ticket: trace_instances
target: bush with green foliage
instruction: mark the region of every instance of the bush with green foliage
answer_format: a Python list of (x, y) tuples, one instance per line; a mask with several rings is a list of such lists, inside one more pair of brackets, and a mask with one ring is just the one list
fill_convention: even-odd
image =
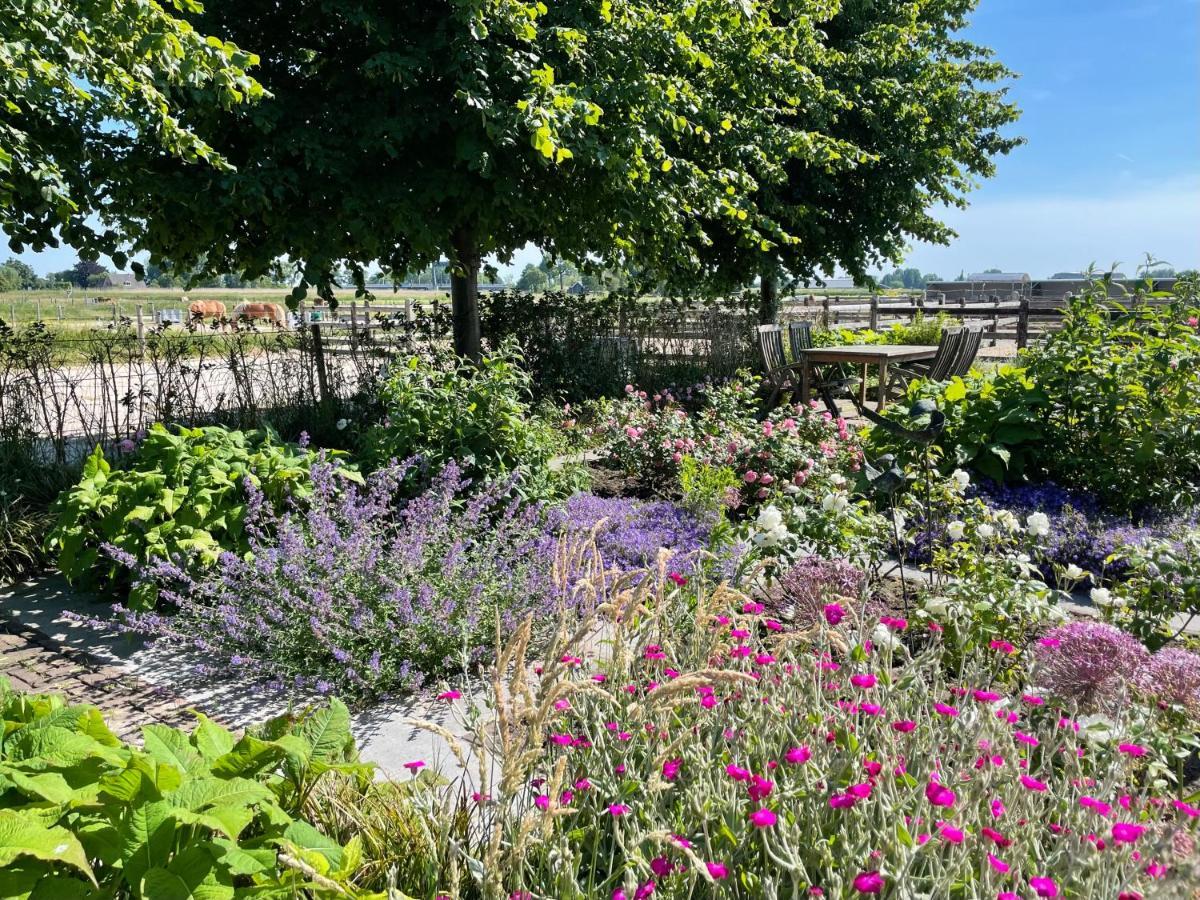
[[(247, 508), (244, 483), (248, 478), (259, 487), (267, 501), (280, 508), (287, 500), (303, 498), (311, 489), (308, 471), (319, 453), (296, 445), (282, 442), (270, 431), (233, 431), (218, 427), (168, 429), (156, 424), (138, 447), (126, 446), (131, 455), (124, 468), (113, 468), (99, 446), (87, 460), (78, 483), (59, 497), (54, 509), (58, 521), (47, 540), (64, 575), (74, 584), (95, 589), (128, 587), (128, 571), (103, 551), (108, 544), (144, 563), (181, 555), (198, 566), (213, 565), (223, 551), (244, 552), (249, 548), (244, 526)], [(150, 606), (156, 597), (152, 587), (140, 586), (130, 595), (134, 606)], [(361, 482), (361, 476), (353, 468), (338, 466), (339, 477)]]
[(446, 353), (397, 361), (378, 387), (382, 421), (368, 428), (363, 436), (364, 455), (377, 466), (416, 457), (434, 472), (453, 459), (469, 477), (481, 482), (519, 472), (521, 493), (529, 498), (544, 498), (565, 493), (579, 484), (576, 469), (552, 470), (550, 462), (563, 445), (561, 436), (551, 423), (531, 414), (531, 383), (516, 345), (508, 342), (475, 365)]
[(52, 556), (44, 544), (55, 520), (48, 508), (60, 491), (72, 483), (75, 475), (70, 467), (47, 460), (39, 452), (32, 437), (25, 435), (0, 435), (0, 584), (34, 574), (50, 563)]
[(301, 817), (317, 786), (330, 774), (357, 781), (365, 791), (372, 769), (357, 760), (347, 709), (337, 701), (252, 728), (239, 738), (201, 714), (191, 734), (163, 725), (144, 726), (142, 748), (118, 740), (95, 707), (69, 705), (59, 696), (18, 694), (0, 679), (0, 896), (18, 898), (118, 898), (231, 900), (236, 897), (382, 897), (358, 892), (348, 881), (361, 862), (361, 841), (352, 839), (343, 846), (320, 832)]
[(916, 313), (911, 323), (897, 322), (882, 330), (862, 329), (853, 329), (836, 326), (814, 331), (814, 343), (819, 346), (835, 346), (845, 344), (931, 345), (939, 344), (943, 330), (962, 326), (962, 322), (943, 311), (938, 311), (932, 318), (920, 312)]
[[(997, 481), (1047, 480), (1094, 493), (1099, 501), (1114, 511), (1136, 514), (1194, 503), (1200, 472), (1200, 312), (1196, 279), (1180, 279), (1170, 294), (1139, 292), (1120, 301), (1109, 296), (1118, 288), (1107, 278), (1093, 282), (1064, 311), (1061, 328), (1021, 356), (1020, 365), (939, 384), (917, 382), (910, 386), (908, 401), (933, 400), (946, 417), (946, 427), (938, 440), (945, 468), (969, 466)], [(875, 428), (870, 439), (874, 452), (912, 453), (881, 428)], [(904, 403), (891, 416), (905, 419)]]

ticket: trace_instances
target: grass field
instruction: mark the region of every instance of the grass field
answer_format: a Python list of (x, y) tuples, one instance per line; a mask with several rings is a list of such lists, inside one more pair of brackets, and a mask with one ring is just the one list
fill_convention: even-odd
[[(249, 289), (204, 288), (186, 292), (181, 289), (75, 289), (70, 293), (58, 290), (0, 292), (0, 320), (10, 324), (27, 324), (41, 319), (51, 325), (61, 323), (63, 327), (82, 327), (123, 317), (135, 318), (139, 304), (146, 323), (153, 322), (156, 311), (166, 309), (185, 310), (189, 304), (198, 300), (217, 300), (223, 302), (230, 313), (239, 302), (285, 302), (289, 291), (283, 288)], [(406, 298), (425, 301), (448, 296), (442, 292), (426, 291), (394, 292), (376, 292), (375, 305), (402, 304)], [(338, 292), (339, 301), (348, 303), (355, 298), (351, 289)]]

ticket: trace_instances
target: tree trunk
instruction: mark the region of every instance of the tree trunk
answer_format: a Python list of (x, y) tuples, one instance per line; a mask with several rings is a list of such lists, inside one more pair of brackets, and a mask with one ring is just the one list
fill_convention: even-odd
[(778, 318), (779, 308), (778, 281), (775, 274), (764, 272), (760, 277), (760, 303), (759, 318), (760, 324), (775, 324)]
[(478, 300), (478, 277), (481, 261), (480, 255), (470, 235), (463, 231), (455, 232), (452, 243), (454, 257), (450, 272), (454, 345), (457, 354), (478, 363), (481, 356), (481, 333)]

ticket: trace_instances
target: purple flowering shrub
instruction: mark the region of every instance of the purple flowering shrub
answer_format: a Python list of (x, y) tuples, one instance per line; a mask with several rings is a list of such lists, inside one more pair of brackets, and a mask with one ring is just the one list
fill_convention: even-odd
[(561, 533), (580, 534), (594, 531), (596, 546), (605, 566), (626, 570), (656, 567), (660, 548), (669, 548), (673, 553), (670, 565), (674, 571), (690, 572), (698, 562), (698, 552), (708, 547), (712, 524), (676, 504), (666, 501), (641, 501), (625, 498), (604, 498), (586, 493), (572, 495), (563, 505), (548, 510), (544, 541), (548, 551), (556, 545)]
[(1200, 655), (1182, 648), (1173, 646), (1161, 649), (1151, 657), (1139, 680), (1140, 685), (1149, 695), (1170, 706), (1176, 707), (1196, 719), (1200, 719)]
[(277, 514), (254, 485), (247, 482), (249, 553), (245, 557), (226, 552), (212, 571), (193, 575), (181, 561), (165, 561), (140, 570), (140, 578), (156, 583), (173, 613), (123, 611), (123, 628), (208, 656), (212, 665), (284, 687), (363, 698), (419, 688), (429, 679), (471, 666), (494, 641), (497, 625), (505, 631), (532, 613), (536, 621), (557, 620), (559, 600), (546, 584), (545, 567), (539, 565), (543, 531), (539, 506), (521, 504), (509, 482), (497, 482), (467, 494), (469, 482), (451, 461), (423, 493), (408, 501), (399, 499), (411, 464), (393, 465), (375, 472), (361, 489), (345, 489), (334, 481), (334, 466), (323, 461), (312, 466), (312, 491), (302, 511), (296, 506)]

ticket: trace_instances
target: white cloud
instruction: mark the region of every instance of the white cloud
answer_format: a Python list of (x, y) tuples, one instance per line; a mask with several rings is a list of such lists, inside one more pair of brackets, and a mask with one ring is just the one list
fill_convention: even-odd
[(975, 271), (993, 267), (1044, 277), (1058, 271), (1076, 271), (1094, 262), (1103, 267), (1118, 261), (1130, 273), (1148, 252), (1180, 269), (1200, 267), (1200, 175), (1150, 185), (1134, 186), (1086, 196), (1048, 194), (990, 200), (983, 199), (964, 210), (946, 210), (942, 218), (960, 235), (949, 247), (915, 245), (905, 264), (953, 278), (960, 270)]

